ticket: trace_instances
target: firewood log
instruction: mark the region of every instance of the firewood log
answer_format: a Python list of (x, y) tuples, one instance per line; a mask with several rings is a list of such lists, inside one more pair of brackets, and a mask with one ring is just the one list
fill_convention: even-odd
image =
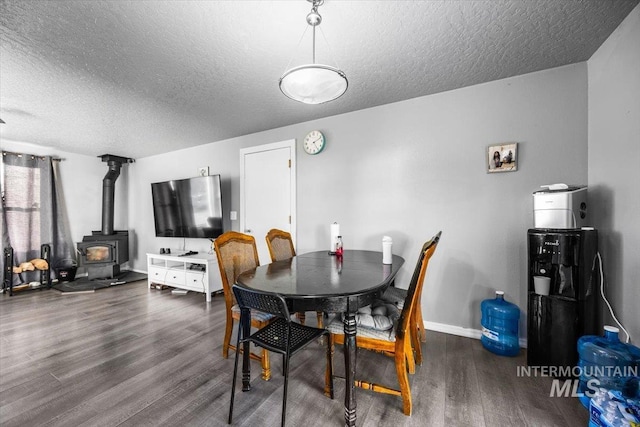
[(23, 272), (26, 271), (31, 271), (35, 270), (35, 266), (30, 262), (22, 262), (19, 267)]
[(44, 270), (48, 269), (48, 263), (46, 260), (42, 259), (34, 259), (29, 262), (34, 265), (36, 269), (40, 270)]

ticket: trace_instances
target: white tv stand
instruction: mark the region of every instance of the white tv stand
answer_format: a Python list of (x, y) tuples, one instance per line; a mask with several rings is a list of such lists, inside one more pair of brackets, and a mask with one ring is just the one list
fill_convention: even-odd
[(148, 283), (149, 289), (153, 283), (198, 292), (204, 292), (207, 304), (211, 302), (211, 293), (222, 290), (222, 284), (216, 258), (214, 254), (200, 254), (184, 256), (178, 256), (178, 254), (163, 254), (147, 253), (148, 269)]

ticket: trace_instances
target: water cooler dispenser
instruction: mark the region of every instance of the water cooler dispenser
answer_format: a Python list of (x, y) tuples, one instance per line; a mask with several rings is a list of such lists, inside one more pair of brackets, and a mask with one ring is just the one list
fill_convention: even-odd
[[(527, 319), (528, 333), (527, 363), (531, 366), (542, 366), (573, 367), (578, 362), (577, 341), (581, 336), (598, 334), (601, 329), (601, 308), (599, 292), (600, 287), (599, 274), (595, 261), (598, 237), (595, 229), (588, 227), (587, 206), (587, 187), (562, 184), (545, 185), (533, 193), (533, 229), (528, 230), (528, 312)], [(539, 288), (536, 293), (536, 284)]]
[[(580, 336), (599, 334), (602, 328), (600, 316), (601, 308), (599, 293), (600, 286), (599, 271), (595, 262), (597, 251), (597, 230), (590, 228), (574, 229), (548, 229), (536, 228), (528, 230), (528, 336), (527, 362), (529, 366), (576, 366), (578, 360), (577, 343)], [(548, 295), (536, 293), (534, 283), (535, 276), (549, 277), (550, 281)]]

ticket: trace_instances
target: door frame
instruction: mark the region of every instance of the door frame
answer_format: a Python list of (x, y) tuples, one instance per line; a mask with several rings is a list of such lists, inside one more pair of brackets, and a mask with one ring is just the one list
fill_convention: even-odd
[(297, 175), (296, 170), (296, 139), (292, 139), (282, 141), (244, 148), (240, 149), (239, 158), (240, 156), (240, 233), (246, 229), (245, 224), (245, 157), (246, 155), (275, 150), (289, 147), (291, 156), (290, 177), (291, 202), (290, 206), (291, 218), (291, 235), (295, 247), (297, 241), (296, 237), (297, 223), (297, 216), (296, 209), (297, 203), (296, 180)]

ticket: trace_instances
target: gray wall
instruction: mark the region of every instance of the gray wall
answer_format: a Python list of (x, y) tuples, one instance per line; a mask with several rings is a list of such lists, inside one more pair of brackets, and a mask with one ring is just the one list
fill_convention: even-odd
[[(340, 222), (346, 248), (380, 250), (382, 236), (386, 234), (394, 238), (394, 252), (404, 257), (407, 263), (398, 280), (400, 286), (406, 286), (420, 245), (439, 230), (444, 231), (441, 244), (432, 261), (423, 298), (425, 320), (463, 328), (479, 329), (479, 303), (498, 289), (505, 289), (507, 298), (526, 309), (526, 230), (532, 226), (532, 192), (542, 184), (561, 182), (576, 184), (587, 184), (587, 66), (581, 63), (309, 122), (161, 155), (140, 159), (130, 168), (130, 227), (136, 234), (133, 264), (135, 269), (146, 270), (145, 252), (156, 252), (162, 247), (210, 250), (209, 241), (203, 240), (154, 238), (150, 183), (169, 179), (195, 176), (199, 166), (209, 166), (211, 173), (222, 174), (226, 218), (229, 210), (239, 210), (239, 148), (296, 138), (299, 142), (309, 130), (318, 129), (325, 132), (328, 146), (319, 156), (308, 156), (300, 149), (297, 154), (297, 252), (326, 249), (330, 222)], [(486, 174), (486, 146), (518, 141), (520, 158), (517, 173)], [(226, 225), (236, 230), (240, 224), (226, 220)], [(525, 336), (523, 315), (521, 336)]]
[[(596, 223), (600, 233), (600, 251), (603, 257), (606, 285), (606, 292), (618, 318), (631, 334), (636, 345), (640, 340), (640, 318), (638, 306), (640, 302), (640, 110), (640, 6), (637, 6), (588, 62), (589, 128), (589, 159), (588, 178), (591, 196), (599, 208), (595, 211)], [(607, 309), (606, 318), (610, 318)]]

